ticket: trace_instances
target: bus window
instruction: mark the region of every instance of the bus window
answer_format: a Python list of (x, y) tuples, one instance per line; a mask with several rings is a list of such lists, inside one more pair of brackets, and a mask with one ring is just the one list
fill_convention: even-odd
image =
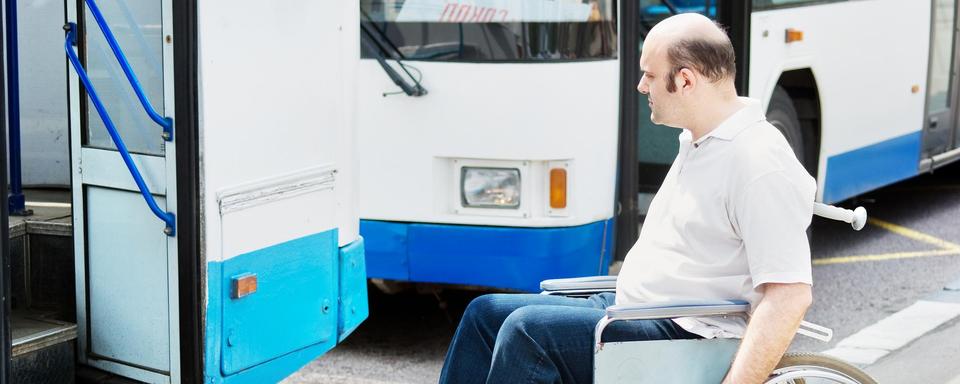
[[(388, 56), (394, 59), (434, 61), (497, 62), (554, 61), (592, 59), (614, 59), (617, 53), (616, 9), (614, 0), (530, 0), (511, 2), (488, 0), (465, 1), (455, 0), (360, 0), (361, 20), (365, 28), (378, 34), (377, 42)], [(375, 57), (365, 49), (362, 57), (369, 58)]]
[(956, 101), (952, 99), (956, 88), (955, 69), (956, 52), (955, 45), (957, 4), (955, 0), (938, 0), (933, 2), (933, 12), (931, 33), (926, 108), (926, 121), (924, 125), (923, 148), (923, 156), (928, 157), (941, 154), (954, 148), (954, 141), (953, 136), (956, 129), (952, 116), (956, 113)]
[(645, 31), (651, 28), (660, 21), (674, 14), (683, 13), (697, 13), (705, 15), (711, 18), (716, 18), (716, 4), (717, 0), (677, 0), (666, 2), (662, 0), (641, 0), (639, 20)]
[(955, 22), (954, 1), (946, 0), (939, 0), (934, 2), (936, 8), (933, 29), (931, 47), (930, 78), (928, 92), (927, 113), (933, 113), (950, 108), (950, 89), (954, 57), (954, 32)]
[(762, 10), (776, 8), (807, 5), (842, 1), (846, 0), (753, 0), (753, 10)]

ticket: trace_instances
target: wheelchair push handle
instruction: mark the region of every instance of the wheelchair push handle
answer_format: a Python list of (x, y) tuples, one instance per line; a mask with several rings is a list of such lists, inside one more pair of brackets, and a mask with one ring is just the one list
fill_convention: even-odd
[(846, 222), (851, 224), (854, 230), (860, 231), (865, 225), (867, 221), (867, 213), (864, 207), (858, 207), (853, 210), (846, 209), (821, 203), (815, 202), (814, 205), (814, 214), (826, 218)]

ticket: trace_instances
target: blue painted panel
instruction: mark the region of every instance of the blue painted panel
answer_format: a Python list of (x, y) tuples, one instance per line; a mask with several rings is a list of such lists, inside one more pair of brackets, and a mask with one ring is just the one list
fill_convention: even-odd
[(409, 280), (407, 252), (407, 224), (391, 222), (367, 220), (360, 220), (360, 234), (365, 240), (367, 277), (372, 278), (379, 278), (397, 280)]
[(615, 246), (614, 248), (615, 242), (616, 222), (615, 218), (604, 222), (605, 226), (605, 239), (603, 247), (603, 255), (604, 261), (598, 271), (597, 275), (607, 275), (609, 272), (609, 266), (613, 261)]
[(921, 149), (921, 133), (920, 131), (902, 136), (828, 158), (823, 199), (824, 203), (833, 203), (917, 175), (919, 165)]
[(410, 279), (414, 281), (475, 285), (514, 289), (531, 292), (540, 291), (540, 281), (557, 278), (596, 275), (602, 261), (604, 220), (593, 223), (574, 227), (552, 228), (531, 228), (489, 227), (458, 225), (410, 224), (409, 237)]
[(285, 378), (305, 366), (318, 357), (329, 351), (333, 345), (327, 343), (323, 343), (298, 350), (272, 360), (268, 362), (240, 372), (224, 378), (216, 375), (213, 379), (207, 378), (208, 382), (213, 383), (236, 384), (253, 384), (278, 383)]
[(605, 220), (581, 226), (556, 228), (525, 228), (411, 224), (409, 230), (409, 255), (411, 280), (429, 282), (475, 285), (514, 289), (532, 292), (539, 291), (539, 284), (543, 279), (596, 275), (601, 267)]
[(474, 285), (513, 289), (534, 292), (539, 291), (539, 283), (542, 279), (606, 274), (612, 257), (614, 227), (612, 219), (579, 226), (556, 228), (526, 228), (404, 223), (361, 220), (361, 233), (365, 239), (367, 271), (367, 277), (408, 281)]
[[(341, 318), (336, 323), (324, 321), (324, 336), (327, 340), (300, 349), (292, 350), (278, 357), (229, 375), (221, 367), (222, 357), (227, 346), (222, 332), (226, 329), (223, 316), (227, 313), (221, 310), (225, 304), (230, 302), (230, 284), (225, 284), (236, 271), (229, 274), (224, 273), (225, 264), (214, 262), (208, 263), (207, 270), (209, 300), (206, 314), (204, 356), (205, 366), (204, 370), (205, 382), (211, 383), (245, 384), (278, 382), (332, 348), (338, 338), (341, 342), (367, 315), (366, 281), (363, 275), (363, 241), (359, 240), (340, 249), (336, 268), (339, 269), (337, 287), (341, 296), (338, 301), (356, 309), (356, 313), (348, 319)], [(328, 251), (331, 246), (335, 247), (337, 235), (335, 230), (318, 235), (323, 239), (303, 238), (294, 242), (318, 243), (316, 247), (301, 243), (301, 247), (313, 249), (313, 257), (294, 257), (285, 261), (302, 276), (283, 282), (291, 289), (300, 290), (304, 288), (303, 280), (308, 278), (318, 270), (309, 266), (314, 258), (330, 258)], [(303, 338), (303, 343), (308, 342), (309, 334), (298, 334), (293, 328), (283, 328), (284, 336)], [(273, 298), (276, 306), (293, 305), (288, 298)], [(264, 281), (261, 277), (257, 293), (240, 301), (262, 294)], [(333, 338), (334, 327), (344, 334), (337, 338)], [(312, 321), (309, 316), (292, 321), (308, 322)], [(270, 303), (261, 303), (264, 311), (270, 310)], [(346, 270), (350, 276), (345, 280), (340, 278)], [(275, 315), (273, 321), (284, 321)], [(338, 305), (337, 313), (343, 313)], [(325, 292), (330, 292), (324, 283)], [(226, 262), (232, 264), (236, 258)], [(313, 312), (314, 316), (323, 310)], [(285, 246), (281, 244), (270, 248)], [(263, 250), (254, 253), (263, 254)], [(304, 291), (309, 294), (316, 291)], [(306, 256), (307, 251), (299, 256)], [(306, 263), (308, 268), (301, 268)]]
[(221, 335), (222, 327), (222, 305), (224, 298), (222, 290), (223, 286), (223, 265), (219, 262), (209, 262), (206, 269), (207, 293), (207, 305), (205, 314), (203, 356), (205, 382), (222, 383), (222, 375), (220, 366), (222, 351)]
[(342, 342), (345, 338), (351, 334), (368, 315), (367, 289), (364, 246), (364, 239), (362, 238), (340, 249), (339, 274), (339, 289), (340, 295), (338, 315), (338, 342)]
[[(233, 374), (296, 350), (317, 344), (324, 344), (327, 350), (335, 345), (337, 328), (338, 261), (337, 230), (332, 230), (272, 246), (232, 258), (223, 263), (221, 287), (223, 310), (223, 334), (221, 344), (223, 349), (222, 370), (225, 376)], [(231, 277), (245, 273), (255, 273), (258, 277), (257, 292), (239, 299), (231, 299)]]

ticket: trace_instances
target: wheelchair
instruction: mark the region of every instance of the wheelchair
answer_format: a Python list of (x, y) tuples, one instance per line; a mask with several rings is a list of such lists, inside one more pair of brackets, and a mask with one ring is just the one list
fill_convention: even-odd
[[(603, 342), (601, 337), (605, 328), (613, 322), (631, 320), (715, 316), (749, 316), (749, 303), (741, 300), (685, 300), (609, 306), (605, 315), (596, 325), (594, 336), (594, 382), (599, 384), (616, 383), (673, 383), (677, 384), (718, 383), (725, 377), (740, 343), (740, 339), (715, 339)], [(836, 358), (818, 353), (786, 353), (767, 380), (766, 384), (810, 384), (817, 383), (876, 384), (875, 380), (859, 368)], [(541, 284), (541, 294), (586, 297), (596, 293), (616, 291), (616, 276), (588, 277), (544, 280)], [(814, 211), (815, 215), (850, 223), (856, 231), (862, 229), (866, 222), (866, 211), (862, 207), (852, 210), (815, 203)], [(797, 333), (827, 342), (832, 339), (832, 330), (803, 320)]]

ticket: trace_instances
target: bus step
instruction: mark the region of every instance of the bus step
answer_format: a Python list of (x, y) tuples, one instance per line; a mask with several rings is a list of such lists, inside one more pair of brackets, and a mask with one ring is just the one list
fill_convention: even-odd
[(141, 382), (120, 376), (85, 365), (81, 365), (76, 368), (76, 384), (140, 384)]
[(13, 383), (74, 383), (76, 324), (46, 318), (38, 314), (14, 310), (10, 317), (13, 341), (12, 345), (11, 378)]
[(10, 378), (12, 383), (74, 383), (76, 328), (75, 281), (71, 210), (69, 202), (69, 191), (26, 191), (28, 199), (27, 207), (35, 212), (33, 216), (9, 218), (11, 286), (11, 307), (10, 322), (13, 341)]
[[(46, 201), (40, 202), (28, 201), (27, 206), (34, 211), (34, 215), (26, 217), (10, 217), (10, 235), (11, 305), (14, 310), (50, 313), (46, 318), (76, 323), (75, 276), (75, 261), (73, 245), (71, 207), (56, 201)], [(39, 195), (32, 191), (30, 196)]]

